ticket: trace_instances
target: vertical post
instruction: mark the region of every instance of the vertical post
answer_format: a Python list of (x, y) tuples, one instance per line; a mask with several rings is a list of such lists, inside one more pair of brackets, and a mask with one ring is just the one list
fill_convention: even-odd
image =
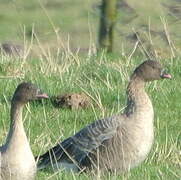
[(102, 49), (106, 51), (107, 52), (111, 52), (113, 51), (114, 35), (114, 28), (116, 21), (117, 10), (116, 6), (117, 4), (117, 0), (102, 0), (101, 13), (100, 21), (99, 36), (99, 49)]

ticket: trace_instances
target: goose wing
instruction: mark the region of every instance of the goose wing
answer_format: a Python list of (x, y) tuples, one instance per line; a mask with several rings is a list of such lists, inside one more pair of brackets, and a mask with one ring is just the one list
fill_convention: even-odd
[(121, 121), (119, 116), (115, 116), (108, 118), (99, 120), (87, 126), (81, 130), (73, 136), (66, 139), (62, 142), (58, 144), (54, 147), (49, 150), (44, 154), (39, 157), (38, 168), (41, 169), (49, 165), (59, 163), (61, 162), (72, 163), (76, 164), (77, 166), (80, 165), (89, 154), (90, 153), (97, 148), (102, 145), (102, 143), (110, 139), (115, 135), (117, 131), (117, 127), (120, 125)]

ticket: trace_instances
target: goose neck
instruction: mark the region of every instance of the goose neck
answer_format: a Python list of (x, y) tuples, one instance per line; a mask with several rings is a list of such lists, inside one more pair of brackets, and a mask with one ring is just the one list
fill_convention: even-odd
[(147, 102), (150, 103), (149, 98), (146, 92), (145, 91), (145, 81), (140, 78), (139, 76), (134, 75), (132, 76), (127, 88), (127, 105), (125, 110), (125, 114), (128, 116), (136, 112), (137, 111), (141, 111), (143, 109)]
[(8, 134), (6, 144), (8, 145), (13, 138), (14, 137), (20, 135), (17, 133), (21, 132), (25, 131), (24, 130), (22, 119), (22, 115), (23, 107), (24, 105), (18, 102), (12, 101), (11, 106), (10, 118), (11, 118), (9, 133)]
[(12, 102), (11, 105), (11, 110), (10, 114), (11, 122), (11, 126), (9, 127), (15, 128), (16, 125), (21, 123), (22, 122), (22, 118), (23, 104), (18, 102)]

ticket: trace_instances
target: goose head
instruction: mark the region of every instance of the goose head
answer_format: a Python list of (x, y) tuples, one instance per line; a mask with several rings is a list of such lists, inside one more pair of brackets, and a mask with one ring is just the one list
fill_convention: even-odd
[(166, 78), (166, 79), (170, 79), (171, 77), (171, 75), (167, 73), (166, 72), (166, 71), (161, 65), (158, 61), (150, 60), (146, 60), (148, 61), (145, 61), (140, 65), (136, 68), (133, 74), (134, 74), (140, 78), (144, 81), (146, 82), (151, 81), (158, 80)]
[(21, 104), (26, 104), (28, 101), (41, 99), (46, 98), (48, 98), (48, 95), (44, 93), (37, 87), (33, 84), (28, 82), (24, 82), (20, 84), (19, 84), (15, 91), (14, 96), (13, 94), (13, 98), (12, 100), (16, 102), (23, 103)]

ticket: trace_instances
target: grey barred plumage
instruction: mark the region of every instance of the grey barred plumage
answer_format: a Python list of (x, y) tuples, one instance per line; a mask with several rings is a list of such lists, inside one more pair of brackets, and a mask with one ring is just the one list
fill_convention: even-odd
[(147, 60), (137, 67), (131, 77), (127, 90), (127, 105), (123, 114), (114, 115), (114, 116), (96, 121), (81, 130), (73, 136), (68, 138), (49, 150), (44, 154), (39, 157), (38, 168), (41, 169), (50, 166), (57, 168), (71, 169), (75, 171), (94, 169), (114, 171), (120, 172), (128, 170), (142, 162), (146, 157), (150, 150), (153, 142), (153, 122), (154, 116), (152, 104), (149, 97), (145, 91), (144, 87), (146, 82), (171, 77), (170, 75), (165, 73), (159, 62), (150, 60)]

